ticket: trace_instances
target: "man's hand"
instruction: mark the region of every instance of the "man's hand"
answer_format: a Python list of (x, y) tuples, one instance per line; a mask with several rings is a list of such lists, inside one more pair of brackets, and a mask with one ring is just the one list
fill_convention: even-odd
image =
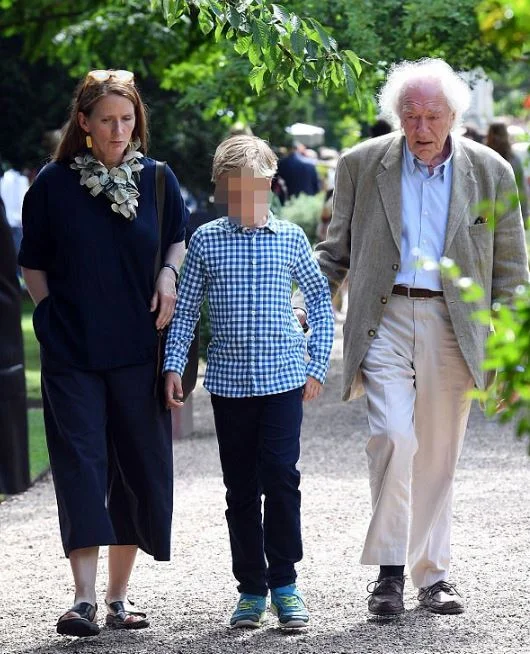
[(182, 379), (176, 372), (167, 372), (165, 375), (165, 394), (166, 408), (170, 409), (173, 408), (178, 408), (182, 407), (184, 403), (183, 398)]
[(307, 380), (304, 388), (303, 397), (303, 401), (310, 401), (317, 398), (320, 393), (321, 393), (323, 386), (321, 383), (311, 376), (307, 376)]
[(302, 327), (306, 324), (307, 320), (307, 316), (306, 312), (302, 309), (298, 308), (294, 308), (293, 311), (296, 317), (299, 321)]

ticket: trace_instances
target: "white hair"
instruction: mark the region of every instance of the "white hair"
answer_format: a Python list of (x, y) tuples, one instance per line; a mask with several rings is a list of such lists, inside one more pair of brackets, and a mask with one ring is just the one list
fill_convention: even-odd
[(400, 122), (401, 102), (404, 92), (408, 87), (413, 86), (426, 80), (434, 80), (438, 82), (449, 106), (455, 115), (452, 127), (456, 127), (461, 123), (463, 115), (470, 105), (471, 99), (471, 92), (466, 82), (443, 60), (432, 58), (424, 58), (417, 61), (405, 61), (392, 65), (384, 85), (378, 95), (379, 104), (382, 114)]

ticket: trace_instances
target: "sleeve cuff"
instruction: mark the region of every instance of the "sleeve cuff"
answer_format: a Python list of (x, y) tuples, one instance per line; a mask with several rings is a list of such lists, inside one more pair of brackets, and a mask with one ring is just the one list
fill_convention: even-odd
[(165, 361), (162, 371), (162, 375), (168, 372), (174, 372), (182, 377), (184, 370), (186, 362), (182, 363), (178, 361), (174, 358), (172, 358)]
[(326, 383), (325, 382), (328, 365), (312, 360), (310, 360), (307, 365), (306, 370), (306, 374), (313, 377), (322, 384)]

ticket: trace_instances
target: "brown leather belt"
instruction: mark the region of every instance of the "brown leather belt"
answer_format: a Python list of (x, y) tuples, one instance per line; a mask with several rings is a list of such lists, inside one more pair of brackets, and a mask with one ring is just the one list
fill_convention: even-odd
[(407, 287), (402, 285), (393, 286), (392, 293), (393, 294), (405, 296), (411, 298), (426, 298), (443, 297), (443, 291), (437, 291), (428, 289), (412, 288)]

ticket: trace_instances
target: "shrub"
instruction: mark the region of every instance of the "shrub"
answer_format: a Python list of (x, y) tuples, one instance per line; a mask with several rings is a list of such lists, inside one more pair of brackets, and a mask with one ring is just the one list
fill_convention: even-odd
[(320, 219), (324, 202), (324, 193), (322, 192), (313, 196), (302, 194), (287, 201), (285, 205), (282, 207), (278, 217), (298, 225), (303, 229), (307, 237), (313, 245), (316, 241), (316, 232)]

